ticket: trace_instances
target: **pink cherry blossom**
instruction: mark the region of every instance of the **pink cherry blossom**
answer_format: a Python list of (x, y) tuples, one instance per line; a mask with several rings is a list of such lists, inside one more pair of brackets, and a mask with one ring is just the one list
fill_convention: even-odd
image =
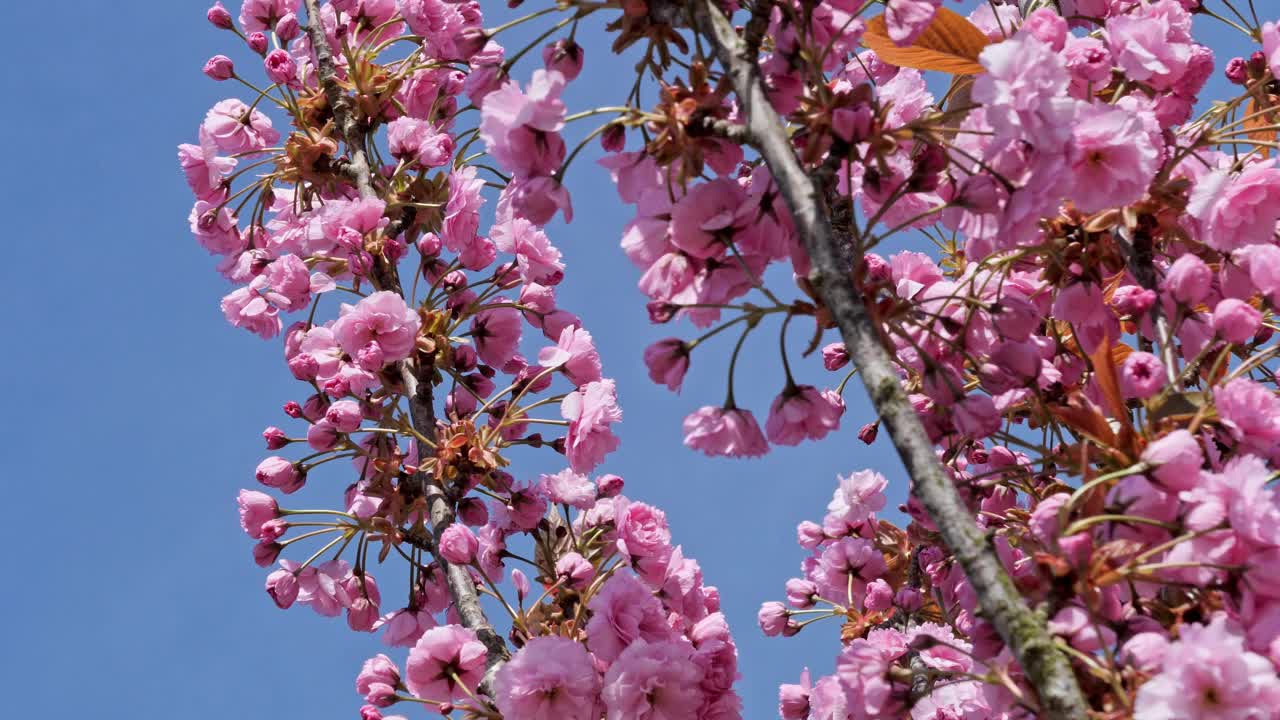
[(601, 380), (601, 362), (590, 333), (579, 327), (567, 327), (562, 331), (556, 346), (545, 348), (539, 352), (538, 361), (541, 366), (549, 368), (559, 368), (574, 385), (581, 386)]
[(465, 565), (471, 563), (479, 549), (479, 541), (471, 530), (463, 524), (454, 523), (445, 528), (440, 535), (438, 543), (440, 555), (450, 563)]
[(1237, 629), (1230, 627), (1227, 619), (1219, 615), (1207, 625), (1183, 625), (1180, 638), (1164, 654), (1159, 673), (1139, 689), (1134, 708), (1134, 720), (1163, 720), (1174, 717), (1195, 720), (1259, 717), (1259, 708), (1273, 708), (1280, 699), (1280, 679), (1270, 661), (1245, 649), (1243, 638)]
[(400, 295), (389, 291), (380, 291), (360, 300), (355, 306), (343, 305), (340, 316), (333, 326), (334, 337), (345, 352), (353, 356), (372, 346), (380, 351), (382, 363), (395, 362), (408, 357), (415, 346), (420, 326), (418, 315), (408, 307)]
[(611, 425), (622, 420), (622, 412), (617, 403), (614, 380), (605, 379), (588, 383), (565, 397), (561, 404), (561, 416), (570, 422), (565, 451), (571, 468), (578, 472), (589, 472), (603, 461), (604, 457), (618, 447), (620, 440), (613, 433)]
[(464, 688), (474, 692), (484, 673), (486, 652), (485, 647), (471, 630), (457, 625), (448, 625), (434, 628), (424, 633), (410, 652), (405, 668), (404, 681), (409, 690), (417, 697), (442, 702), (465, 696)]
[(803, 385), (784, 390), (772, 403), (766, 425), (769, 441), (783, 445), (796, 445), (806, 439), (819, 440), (839, 427), (840, 418), (844, 411), (843, 401), (837, 404), (838, 396), (825, 394), (813, 386)]
[(271, 121), (266, 115), (255, 109), (251, 110), (242, 100), (232, 98), (219, 101), (209, 111), (202, 127), (220, 151), (229, 154), (245, 153), (262, 149), (277, 144), (281, 135), (273, 129)]
[(751, 412), (743, 409), (706, 406), (695, 411), (685, 418), (683, 425), (685, 446), (701, 451), (710, 456), (722, 455), (732, 457), (758, 457), (768, 453), (768, 444), (760, 428)]
[(568, 468), (558, 473), (549, 475), (545, 474), (541, 476), (540, 483), (549, 500), (554, 503), (567, 505), (584, 510), (588, 510), (594, 505), (596, 497), (596, 487), (584, 476)]
[(588, 649), (603, 662), (612, 664), (628, 647), (641, 642), (662, 642), (674, 638), (674, 632), (668, 624), (661, 604), (653, 594), (632, 575), (621, 571), (610, 577), (588, 604), (591, 616), (585, 627)]
[(602, 696), (606, 709), (606, 720), (629, 720), (643, 718), (690, 718), (705, 699), (699, 685), (703, 672), (692, 659), (692, 647), (685, 643), (669, 642), (637, 642), (628, 647), (610, 668), (604, 679)]
[(601, 679), (594, 666), (591, 657), (580, 643), (561, 637), (536, 637), (531, 640), (504, 665), (495, 678), (495, 703), (504, 717), (531, 720), (592, 720), (597, 717)]
[(493, 367), (502, 367), (514, 357), (520, 340), (522, 329), (520, 311), (510, 307), (497, 307), (484, 310), (476, 314), (471, 323), (473, 339), (476, 351), (482, 361)]
[(1218, 170), (1199, 180), (1192, 191), (1186, 211), (1199, 222), (1201, 230), (1200, 240), (1216, 250), (1228, 251), (1255, 244), (1269, 243), (1273, 241), (1280, 212), (1280, 169), (1275, 168), (1275, 161), (1264, 161), (1249, 165), (1237, 175), (1224, 170)]
[(942, 0), (890, 0), (886, 3), (885, 20), (889, 36), (898, 46), (910, 46), (930, 24), (938, 7), (942, 5)]

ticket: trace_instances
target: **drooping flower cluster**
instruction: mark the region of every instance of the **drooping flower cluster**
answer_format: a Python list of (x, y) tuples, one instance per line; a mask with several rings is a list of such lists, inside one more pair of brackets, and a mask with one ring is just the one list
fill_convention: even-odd
[[(555, 298), (566, 267), (544, 228), (558, 209), (573, 216), (558, 177), (565, 162), (563, 89), (574, 76), (574, 48), (555, 40), (526, 91), (505, 75), (502, 47), (484, 28), (477, 2), (347, 0), (307, 6), (298, 0), (245, 0), (237, 23), (220, 4), (209, 10), (210, 22), (237, 35), (259, 57), (267, 83), (255, 83), (224, 55), (211, 60), (205, 73), (215, 80), (240, 82), (251, 95), (217, 102), (198, 131), (199, 143), (179, 146), (179, 160), (195, 197), (191, 229), (233, 288), (221, 302), (228, 323), (267, 339), (283, 336), (284, 360), (306, 393), (283, 407), (292, 424), (262, 433), (269, 452), (255, 472), (260, 484), (285, 496), (332, 481), (321, 466), (338, 460), (350, 470), (332, 486), (342, 500), (337, 509), (297, 510), (260, 491), (242, 490), (238, 499), (243, 530), (256, 541), (254, 559), (271, 570), (265, 588), (279, 608), (307, 605), (323, 616), (344, 616), (352, 631), (380, 633), (386, 646), (411, 648), (403, 668), (384, 655), (368, 660), (357, 679), (365, 720), (378, 718), (382, 708), (413, 701), (473, 717), (544, 718), (645, 717), (677, 712), (689, 717), (740, 718), (736, 651), (714, 589), (671, 537), (662, 511), (622, 496), (623, 480), (615, 475), (587, 476), (620, 444), (614, 428), (622, 419), (615, 382), (605, 377), (592, 335)], [(522, 447), (560, 453), (568, 467), (559, 473), (517, 480), (513, 455)], [(459, 155), (478, 136), (510, 176)], [(495, 631), (477, 599), (490, 594), (508, 614), (505, 631)], [(479, 128), (461, 128), (460, 107), (480, 107)], [(491, 223), (484, 217), (489, 185), (502, 185)], [(407, 586), (394, 592), (388, 577)]]

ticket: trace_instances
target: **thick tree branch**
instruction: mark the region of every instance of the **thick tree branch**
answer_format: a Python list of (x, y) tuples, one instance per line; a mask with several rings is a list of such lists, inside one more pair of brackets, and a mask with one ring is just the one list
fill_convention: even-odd
[[(493, 675), (509, 655), (504, 641), (489, 622), (480, 604), (475, 582), (467, 568), (450, 564), (434, 549), (440, 535), (455, 519), (452, 501), (432, 473), (419, 472), (416, 477), (427, 506), (433, 538), (432, 555), (444, 571), (454, 604), (464, 625), (474, 631), (487, 648), (487, 672), (479, 690), (489, 695)], [(349, 161), (346, 168), (362, 199), (378, 198), (364, 147), (364, 133), (354, 115), (351, 100), (339, 85), (332, 51), (320, 20), (319, 0), (305, 0), (308, 19), (307, 30), (316, 57), (319, 82), (334, 116), (335, 126), (347, 147)], [(399, 373), (409, 405), (411, 422), (420, 435), (433, 441), (437, 438), (433, 390), (429, 377), (414, 361), (400, 362)], [(402, 293), (395, 269), (382, 257), (376, 255), (371, 280), (377, 289)], [(430, 448), (422, 447), (419, 452), (426, 453)]]
[(1047, 720), (1085, 720), (1088, 708), (1068, 660), (1056, 647), (1043, 618), (1027, 606), (941, 464), (926, 433), (901, 387), (899, 377), (861, 298), (854, 291), (847, 268), (842, 264), (822, 190), (800, 165), (779, 117), (769, 104), (754, 55), (713, 0), (698, 0), (696, 11), (699, 29), (710, 41), (735, 90), (755, 146), (765, 160), (788, 205), (813, 266), (811, 280), (830, 309), (866, 389), (913, 482), (913, 493), (924, 505), (942, 537), (963, 568), (978, 597), (982, 613), (1011, 648), (1040, 698), (1041, 717)]

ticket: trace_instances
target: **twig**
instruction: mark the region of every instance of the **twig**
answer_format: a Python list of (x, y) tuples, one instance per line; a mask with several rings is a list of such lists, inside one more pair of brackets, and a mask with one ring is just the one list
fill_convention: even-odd
[(861, 299), (855, 293), (847, 269), (843, 268), (822, 191), (800, 165), (778, 116), (768, 101), (755, 58), (713, 1), (698, 0), (696, 12), (700, 31), (713, 43), (717, 57), (732, 82), (749, 129), (793, 215), (794, 222), (814, 267), (811, 279), (831, 311), (873, 403), (913, 481), (913, 491), (925, 507), (976, 592), (983, 615), (1011, 648), (1040, 699), (1042, 717), (1048, 720), (1085, 720), (1088, 708), (1069, 662), (1056, 646), (1043, 618), (1027, 606), (981, 529), (977, 525), (934, 452), (933, 445), (905, 395), (890, 358)]

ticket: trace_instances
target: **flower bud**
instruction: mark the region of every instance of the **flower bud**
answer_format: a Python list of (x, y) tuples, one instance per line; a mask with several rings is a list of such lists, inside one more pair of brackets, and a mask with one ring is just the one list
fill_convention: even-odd
[(1212, 324), (1216, 333), (1226, 341), (1235, 344), (1242, 344), (1247, 342), (1254, 336), (1261, 325), (1262, 317), (1261, 313), (1244, 301), (1232, 298), (1228, 298), (1221, 301), (1214, 310)]
[(603, 498), (608, 498), (615, 497), (622, 492), (624, 485), (624, 481), (622, 477), (614, 474), (607, 474), (600, 477), (596, 480), (598, 497)]
[(299, 22), (295, 13), (290, 12), (280, 18), (275, 27), (275, 33), (282, 43), (288, 43), (295, 39), (301, 34), (301, 30)]
[(299, 591), (299, 582), (293, 572), (282, 569), (269, 574), (266, 581), (266, 590), (278, 607), (282, 609), (287, 609), (296, 601)]
[(584, 49), (571, 38), (565, 38), (552, 43), (544, 47), (542, 55), (545, 65), (548, 70), (561, 72), (567, 82), (577, 78), (581, 71), (584, 63)]
[(1144, 399), (1154, 396), (1165, 386), (1165, 369), (1162, 362), (1152, 354), (1143, 352), (1134, 352), (1127, 357), (1122, 365), (1121, 374), (1122, 390), (1127, 397)]
[(1205, 299), (1211, 289), (1212, 273), (1206, 264), (1195, 255), (1185, 254), (1177, 259), (1168, 270), (1162, 284), (1163, 288), (1167, 291), (1180, 303), (1187, 305), (1194, 305)]
[(232, 16), (222, 4), (221, 2), (216, 2), (208, 10), (206, 16), (209, 22), (219, 29), (229, 30), (234, 27)]
[(292, 56), (285, 49), (275, 49), (264, 58), (264, 69), (267, 76), (272, 82), (284, 87), (291, 87), (297, 85), (297, 66)]
[(234, 65), (231, 59), (223, 55), (215, 55), (208, 60), (204, 66), (203, 71), (206, 76), (216, 81), (224, 81), (234, 77)]
[(451, 564), (466, 565), (471, 563), (479, 549), (479, 540), (471, 530), (463, 524), (453, 523), (443, 531), (439, 539), (439, 552), (442, 558)]
[(264, 54), (268, 46), (268, 41), (264, 33), (260, 32), (254, 32), (246, 38), (249, 48), (260, 55)]
[(759, 625), (766, 636), (773, 637), (783, 633), (788, 623), (789, 611), (781, 602), (771, 601), (763, 604), (760, 609), (757, 617)]
[(268, 450), (278, 450), (289, 444), (289, 440), (284, 431), (276, 427), (272, 426), (265, 429), (262, 434)]
[(1242, 57), (1235, 57), (1228, 62), (1224, 73), (1229, 82), (1239, 85), (1245, 85), (1248, 80), (1248, 62)]

